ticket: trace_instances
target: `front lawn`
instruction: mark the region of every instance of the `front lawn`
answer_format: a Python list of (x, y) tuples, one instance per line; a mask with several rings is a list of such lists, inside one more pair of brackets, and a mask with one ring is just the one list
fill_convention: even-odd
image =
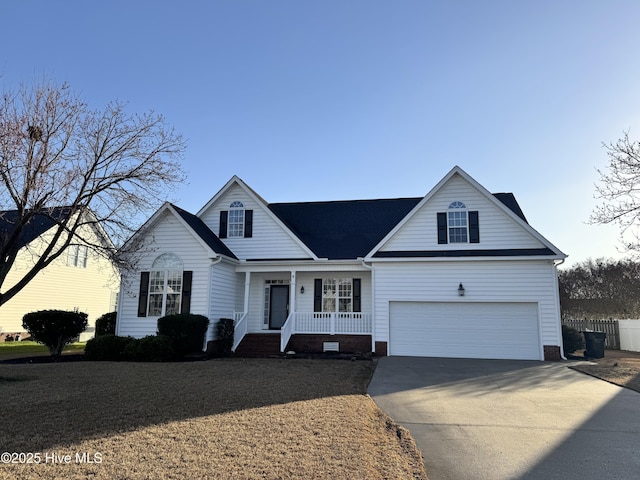
[(279, 359), (221, 359), (207, 361), (159, 364), (151, 363), (77, 362), (54, 364), (0, 365), (0, 395), (2, 406), (1, 451), (39, 454), (40, 463), (25, 465), (0, 464), (0, 478), (57, 478), (274, 479), (426, 479), (420, 455), (409, 433), (382, 413), (365, 393), (373, 368), (372, 361), (358, 361)]
[[(47, 347), (34, 341), (17, 341), (15, 342), (4, 342), (0, 343), (0, 361), (15, 358), (34, 356), (40, 356), (49, 355), (49, 351)], [(86, 342), (78, 343), (66, 345), (62, 353), (78, 353), (84, 351)]]

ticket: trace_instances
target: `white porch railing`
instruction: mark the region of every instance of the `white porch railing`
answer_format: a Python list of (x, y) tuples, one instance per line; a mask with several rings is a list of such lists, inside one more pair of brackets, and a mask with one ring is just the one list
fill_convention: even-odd
[(295, 320), (294, 333), (307, 334), (350, 334), (360, 335), (371, 334), (372, 330), (371, 325), (371, 314), (359, 312), (297, 312), (295, 315)]
[(292, 335), (297, 334), (331, 334), (368, 335), (372, 334), (372, 317), (370, 313), (356, 312), (296, 312), (289, 315), (285, 323), (281, 329), (281, 351), (284, 351)]
[(247, 312), (233, 312), (234, 326), (234, 340), (232, 348), (232, 351), (236, 352), (235, 351), (248, 331)]
[(281, 328), (280, 333), (280, 351), (284, 352), (287, 345), (292, 335), (295, 324), (295, 319), (296, 313), (291, 313)]

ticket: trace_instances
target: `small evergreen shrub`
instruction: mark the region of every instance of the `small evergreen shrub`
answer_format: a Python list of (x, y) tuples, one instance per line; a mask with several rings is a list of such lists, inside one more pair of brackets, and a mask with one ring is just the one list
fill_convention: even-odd
[(576, 329), (567, 325), (562, 324), (562, 332), (563, 344), (564, 352), (569, 354), (574, 352), (579, 349), (583, 348), (583, 335)]
[(173, 348), (178, 356), (183, 356), (187, 354), (202, 352), (204, 344), (205, 335), (209, 324), (209, 320), (206, 316), (193, 314), (176, 314), (174, 315), (169, 315), (159, 318), (157, 324), (158, 334), (167, 336), (171, 338), (173, 342)]
[(95, 336), (108, 335), (115, 335), (116, 327), (116, 312), (111, 312), (103, 315), (98, 318), (95, 323)]
[(137, 341), (131, 336), (123, 337), (110, 334), (97, 336), (87, 342), (85, 349), (85, 360), (98, 361), (119, 361), (128, 360), (125, 352), (128, 345)]
[(133, 341), (126, 346), (124, 354), (129, 360), (137, 362), (166, 362), (175, 359), (176, 354), (173, 346), (173, 342), (171, 338), (163, 335), (150, 335)]
[(56, 310), (44, 310), (28, 313), (23, 316), (22, 325), (36, 342), (43, 344), (48, 347), (50, 354), (55, 358), (60, 356), (65, 345), (69, 343), (87, 328), (88, 320), (88, 315), (84, 312)]
[(217, 352), (219, 355), (226, 356), (230, 355), (234, 339), (234, 323), (233, 319), (225, 318), (221, 318), (216, 325), (216, 338)]

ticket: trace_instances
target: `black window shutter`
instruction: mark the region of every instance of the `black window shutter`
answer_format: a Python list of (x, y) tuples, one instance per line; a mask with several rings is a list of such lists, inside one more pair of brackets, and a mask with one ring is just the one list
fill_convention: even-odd
[(447, 244), (447, 216), (446, 212), (438, 212), (437, 215), (437, 224), (438, 240), (438, 244)]
[(314, 279), (314, 312), (322, 312), (322, 287), (323, 289), (322, 283), (322, 279)]
[(183, 271), (182, 284), (182, 292), (181, 313), (184, 314), (190, 313), (191, 294), (192, 286), (192, 271)]
[(227, 238), (227, 233), (228, 215), (228, 211), (222, 211), (221, 210), (220, 215), (219, 233), (218, 237), (221, 238)]
[(468, 211), (469, 219), (469, 239), (470, 243), (479, 243), (479, 220), (478, 211)]
[(361, 278), (353, 278), (353, 304), (352, 306), (353, 312), (361, 312)]
[(253, 210), (245, 210), (244, 215), (244, 237), (246, 238), (250, 238), (252, 237), (253, 215)]
[(141, 272), (139, 293), (138, 302), (138, 310), (137, 317), (147, 317), (147, 309), (148, 293), (150, 272)]

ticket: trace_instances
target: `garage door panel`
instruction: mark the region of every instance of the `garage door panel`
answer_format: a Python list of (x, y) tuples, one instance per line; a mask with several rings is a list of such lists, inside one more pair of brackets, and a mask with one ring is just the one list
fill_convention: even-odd
[(437, 356), (463, 358), (490, 358), (541, 359), (536, 303), (404, 302), (390, 302), (390, 355), (425, 356)]

